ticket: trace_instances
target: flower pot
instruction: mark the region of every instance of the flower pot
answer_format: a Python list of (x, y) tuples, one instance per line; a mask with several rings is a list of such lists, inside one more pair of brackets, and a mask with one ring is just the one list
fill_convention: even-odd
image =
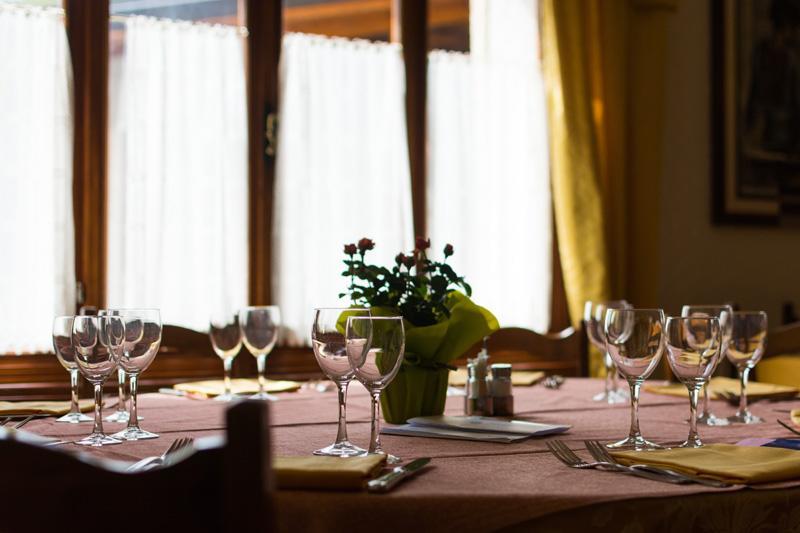
[(403, 365), (395, 378), (383, 392), (381, 396), (381, 407), (385, 421), (394, 424), (402, 424), (411, 418), (422, 416), (440, 415), (444, 412), (448, 381), (449, 369), (445, 367), (439, 368), (429, 368), (411, 365)]

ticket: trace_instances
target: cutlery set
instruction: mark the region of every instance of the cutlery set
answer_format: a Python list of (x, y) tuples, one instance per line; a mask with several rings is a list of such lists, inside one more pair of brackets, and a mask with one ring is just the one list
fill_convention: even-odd
[(184, 449), (193, 445), (193, 438), (178, 438), (159, 456), (155, 456), (147, 457), (133, 464), (125, 470), (129, 473), (135, 473), (147, 471), (156, 468), (168, 466), (173, 462), (176, 453)]
[(590, 440), (584, 441), (584, 445), (594, 459), (592, 463), (582, 459), (562, 441), (554, 440), (546, 443), (551, 453), (560, 461), (571, 468), (584, 469), (595, 469), (623, 473), (656, 481), (677, 484), (695, 483), (716, 488), (723, 488), (733, 486), (733, 484), (686, 474), (672, 470), (643, 464), (625, 465), (617, 462), (602, 443)]
[(13, 416), (0, 417), (0, 426), (4, 426), (12, 424), (11, 422), (19, 420), (16, 424), (13, 425), (13, 429), (18, 429), (22, 427), (32, 420), (32, 419), (37, 418), (37, 415), (13, 415)]

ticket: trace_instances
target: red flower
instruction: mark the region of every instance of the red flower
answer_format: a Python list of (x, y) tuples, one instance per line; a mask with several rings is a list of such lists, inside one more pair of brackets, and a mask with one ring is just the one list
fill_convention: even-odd
[(406, 258), (406, 257), (403, 253), (399, 253), (395, 258), (397, 265), (399, 265), (403, 264)]
[(404, 256), (403, 264), (409, 269), (415, 265), (416, 261), (415, 257), (413, 256)]
[(375, 243), (370, 239), (365, 237), (358, 241), (358, 250), (362, 252), (374, 249)]
[(351, 243), (352, 244), (348, 244), (344, 245), (344, 253), (351, 256), (355, 254), (357, 251), (356, 245)]
[(418, 236), (416, 239), (416, 249), (422, 251), (427, 250), (430, 246), (430, 239), (426, 239), (422, 237)]
[(452, 245), (448, 243), (444, 248), (444, 256), (447, 257), (452, 256), (454, 252), (454, 249)]

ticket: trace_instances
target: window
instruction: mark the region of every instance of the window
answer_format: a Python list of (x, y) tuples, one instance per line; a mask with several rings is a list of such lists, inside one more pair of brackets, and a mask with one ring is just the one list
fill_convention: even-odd
[(59, 10), (0, 3), (0, 152), (2, 159), (0, 166), (0, 248), (3, 260), (0, 288), (3, 304), (0, 308), (0, 354), (49, 351), (51, 347), (50, 333), (53, 315), (72, 313), (75, 297), (74, 240), (72, 213), (72, 115), (69, 54), (63, 19)]
[[(247, 303), (248, 278), (247, 209), (247, 112), (243, 36), (237, 22), (237, 0), (153, 2), (149, 0), (114, 0), (111, 4), (110, 103), (107, 259), (107, 303), (115, 307), (160, 307), (164, 322), (205, 331), (211, 311), (243, 308)], [(208, 22), (233, 23), (215, 26)]]

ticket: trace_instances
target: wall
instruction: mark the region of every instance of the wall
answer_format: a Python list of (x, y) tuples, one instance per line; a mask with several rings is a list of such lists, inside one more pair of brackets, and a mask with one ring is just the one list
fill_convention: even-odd
[(710, 198), (711, 161), (710, 146), (710, 8), (708, 0), (681, 0), (669, 21), (666, 78), (663, 173), (660, 182), (661, 197), (659, 294), (661, 303), (669, 313), (679, 312), (681, 304), (737, 301), (742, 307), (763, 309), (768, 312), (772, 327), (780, 324), (782, 303), (791, 300), (800, 311), (800, 226), (793, 228), (720, 227), (711, 225)]

